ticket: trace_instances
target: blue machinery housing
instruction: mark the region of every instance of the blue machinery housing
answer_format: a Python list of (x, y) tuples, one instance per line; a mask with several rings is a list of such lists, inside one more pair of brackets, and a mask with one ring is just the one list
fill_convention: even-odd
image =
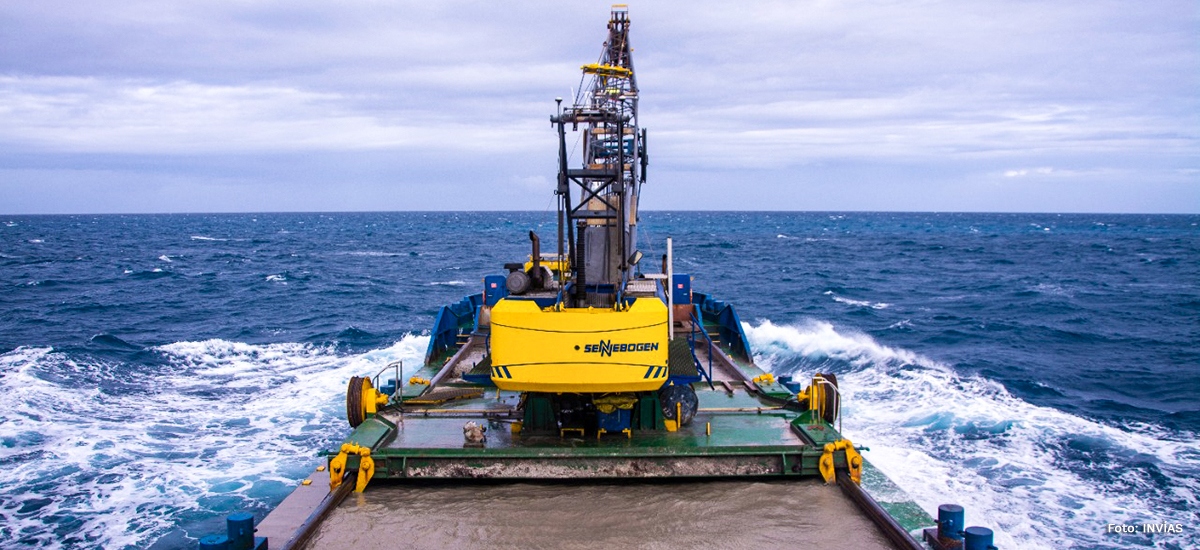
[(428, 348), (425, 359), (425, 364), (430, 364), (443, 355), (446, 351), (456, 349), (458, 336), (464, 332), (468, 334), (477, 328), (479, 311), (484, 302), (484, 294), (480, 293), (467, 296), (455, 303), (442, 307), (436, 315)]

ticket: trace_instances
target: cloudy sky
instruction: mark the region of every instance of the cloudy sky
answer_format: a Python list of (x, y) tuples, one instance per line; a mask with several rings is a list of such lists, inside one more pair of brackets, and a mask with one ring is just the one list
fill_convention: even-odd
[[(0, 213), (163, 212), (550, 209), (557, 140), (548, 122), (556, 96), (569, 96), (580, 80), (578, 67), (598, 57), (611, 2), (300, 0), (113, 1), (7, 0), (0, 3)], [(1074, 212), (1200, 212), (1200, 4), (1195, 0), (824, 0), (713, 2), (708, 1), (631, 3), (632, 40), (652, 161), (642, 206), (651, 209), (864, 210)]]

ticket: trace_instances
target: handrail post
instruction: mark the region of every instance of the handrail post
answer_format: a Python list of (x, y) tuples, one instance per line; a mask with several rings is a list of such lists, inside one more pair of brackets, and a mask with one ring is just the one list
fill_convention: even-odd
[(674, 288), (673, 275), (673, 257), (672, 240), (669, 236), (667, 239), (667, 279), (666, 284), (668, 308), (668, 340), (673, 340), (673, 308), (674, 304), (673, 299)]
[(709, 338), (709, 350), (708, 359), (709, 364), (708, 375), (707, 377), (709, 382), (710, 388), (712, 387), (713, 369), (712, 362), (712, 342)]
[[(713, 368), (712, 364), (713, 348), (714, 343), (704, 328), (702, 323), (697, 316), (695, 308), (693, 307), (690, 315), (692, 327), (692, 332), (689, 334), (694, 334), (697, 326), (699, 326), (701, 332), (705, 337), (708, 342), (709, 347), (708, 352), (708, 359), (709, 367), (707, 377), (711, 387), (712, 383), (712, 378)], [(702, 365), (698, 365), (703, 373)], [(693, 358), (694, 356), (694, 344), (693, 346)]]

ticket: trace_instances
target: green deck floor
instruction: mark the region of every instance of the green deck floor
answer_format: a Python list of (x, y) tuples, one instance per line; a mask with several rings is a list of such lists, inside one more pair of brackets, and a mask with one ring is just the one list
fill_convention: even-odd
[[(597, 436), (591, 432), (581, 436), (573, 432), (565, 435), (525, 432), (515, 435), (511, 431), (511, 422), (518, 418), (494, 413), (489, 421), (481, 411), (503, 411), (513, 409), (520, 398), (516, 392), (497, 392), (493, 389), (478, 398), (458, 400), (423, 408), (403, 415), (402, 428), (397, 430), (395, 438), (386, 444), (387, 449), (421, 448), (432, 449), (462, 447), (464, 443), (462, 427), (470, 420), (488, 426), (485, 449), (539, 448), (666, 448), (741, 447), (791, 445), (799, 446), (805, 443), (790, 429), (789, 422), (796, 416), (796, 412), (766, 409), (760, 412), (754, 409), (774, 407), (743, 391), (737, 391), (730, 395), (718, 385), (716, 390), (709, 389), (706, 384), (697, 384), (700, 408), (692, 422), (675, 432), (632, 432), (632, 438), (618, 432)], [(401, 414), (385, 412), (384, 417), (400, 427)], [(460, 415), (446, 415), (444, 411), (461, 411)]]

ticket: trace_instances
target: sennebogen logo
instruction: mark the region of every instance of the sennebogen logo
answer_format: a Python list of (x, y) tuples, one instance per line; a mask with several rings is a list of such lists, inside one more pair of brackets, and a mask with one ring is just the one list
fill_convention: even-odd
[(614, 353), (631, 352), (657, 351), (659, 346), (658, 342), (634, 343), (626, 343), (614, 344), (609, 340), (607, 341), (602, 341), (598, 344), (589, 344), (584, 346), (584, 353), (599, 353), (603, 356), (610, 356)]

